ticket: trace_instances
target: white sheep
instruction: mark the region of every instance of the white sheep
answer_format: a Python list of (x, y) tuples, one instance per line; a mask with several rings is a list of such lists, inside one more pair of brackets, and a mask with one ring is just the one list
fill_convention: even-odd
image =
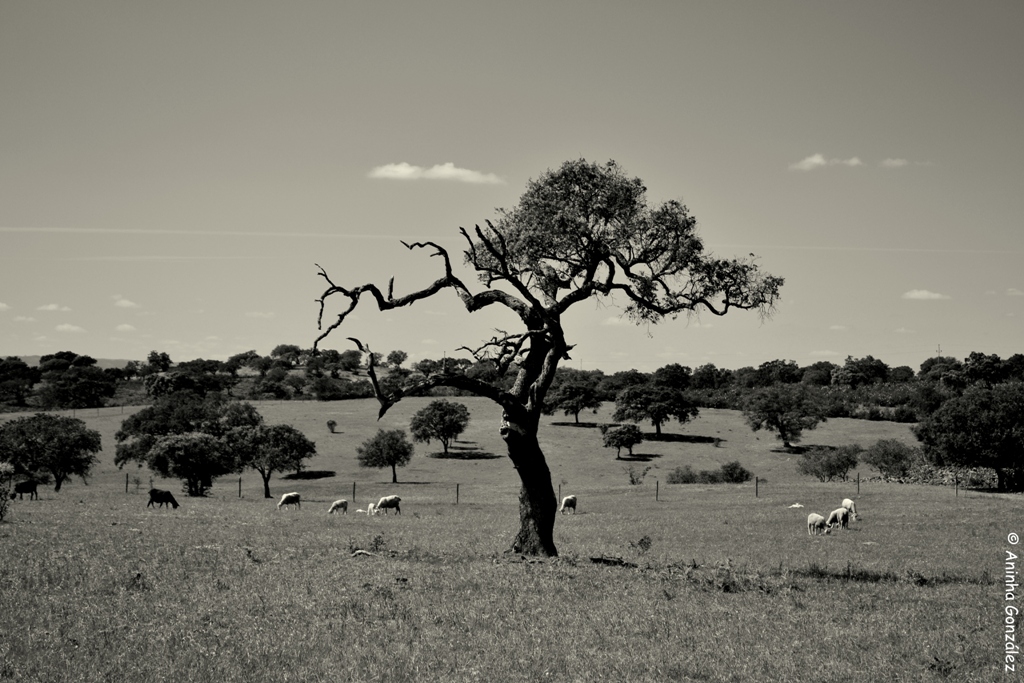
[(848, 529), (849, 517), (850, 513), (844, 506), (832, 511), (826, 521), (826, 525), (831, 529), (832, 527), (837, 526), (843, 529)]
[(394, 495), (385, 496), (380, 499), (376, 505), (375, 515), (379, 511), (383, 511), (383, 514), (387, 515), (387, 509), (392, 508), (396, 509), (396, 514), (401, 514), (400, 505), (401, 497)]
[(294, 505), (299, 508), (301, 508), (301, 498), (299, 492), (291, 492), (282, 495), (277, 507), (280, 509), (284, 506)]
[(360, 512), (365, 512), (368, 516), (372, 516), (377, 514), (376, 508), (376, 504), (372, 503), (369, 503), (366, 510), (357, 510)]
[(859, 516), (856, 509), (856, 503), (851, 499), (847, 498), (842, 501), (842, 507), (848, 510), (850, 513), (852, 520), (855, 521), (859, 519)]
[(333, 502), (328, 512), (330, 514), (340, 510), (343, 514), (347, 514), (348, 506), (348, 501), (344, 499), (340, 499)]
[(819, 532), (827, 534), (829, 530), (826, 526), (826, 520), (822, 515), (815, 513), (808, 514), (807, 523), (808, 535), (817, 535)]
[(571, 509), (573, 514), (576, 514), (577, 498), (575, 495), (571, 495), (563, 497), (559, 510), (560, 513), (565, 514), (567, 510)]

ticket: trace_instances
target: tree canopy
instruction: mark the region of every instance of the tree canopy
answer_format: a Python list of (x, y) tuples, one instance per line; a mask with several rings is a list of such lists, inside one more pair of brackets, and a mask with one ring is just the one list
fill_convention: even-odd
[(414, 415), (410, 424), (410, 431), (415, 441), (429, 444), (431, 440), (437, 440), (442, 444), (444, 455), (448, 454), (449, 447), (467, 427), (470, 420), (470, 414), (468, 408), (460, 403), (444, 400), (435, 400)]
[(989, 467), (996, 471), (1000, 490), (1024, 488), (1024, 382), (1008, 382), (991, 386), (979, 385), (968, 387), (961, 396), (951, 398), (914, 428), (914, 433), (923, 445), (926, 456), (938, 466)]
[(632, 386), (621, 391), (616, 398), (616, 409), (612, 418), (617, 421), (628, 420), (637, 422), (650, 421), (655, 428), (657, 437), (661, 437), (661, 426), (673, 417), (682, 424), (699, 415), (699, 407), (680, 390), (651, 384)]
[(775, 433), (787, 449), (794, 443), (800, 441), (803, 431), (814, 429), (820, 422), (825, 421), (821, 400), (817, 398), (813, 390), (805, 385), (775, 385), (754, 390), (744, 401), (743, 414), (754, 432), (764, 429)]
[(294, 426), (282, 424), (269, 426), (262, 424), (234, 427), (227, 434), (227, 440), (236, 455), (239, 466), (243, 468), (252, 468), (260, 474), (263, 482), (265, 498), (271, 498), (269, 482), (274, 472), (301, 471), (305, 460), (316, 455), (316, 445)]
[(65, 416), (39, 413), (32, 416), (15, 419), (0, 426), (0, 459), (10, 463), (16, 472), (34, 478), (42, 478), (43, 474), (51, 476), (55, 483), (55, 491), (59, 492), (64, 482), (74, 476), (80, 476), (84, 481), (97, 461), (96, 455), (101, 449), (101, 434), (87, 427), (85, 421)]
[(414, 451), (414, 446), (407, 438), (404, 430), (399, 429), (389, 430), (380, 429), (376, 435), (357, 447), (357, 458), (360, 465), (366, 467), (383, 468), (390, 467), (392, 471), (392, 483), (397, 483), (397, 467), (406, 465), (410, 461)]
[[(520, 528), (511, 549), (528, 554), (557, 555), (552, 535), (557, 505), (548, 467), (537, 438), (540, 417), (559, 363), (569, 358), (572, 347), (562, 326), (562, 316), (577, 304), (599, 297), (625, 302), (625, 314), (636, 323), (652, 323), (701, 310), (722, 316), (734, 309), (751, 309), (767, 314), (773, 309), (784, 280), (763, 272), (754, 259), (719, 259), (707, 253), (696, 231), (696, 220), (682, 202), (673, 199), (651, 207), (642, 180), (628, 177), (614, 160), (602, 165), (581, 160), (570, 161), (530, 182), (515, 208), (499, 210), (497, 220), (460, 231), (465, 242), (464, 261), (473, 270), (482, 289), (475, 291), (455, 273), (448, 251), (434, 242), (403, 243), (410, 250), (425, 250), (443, 265), (443, 272), (435, 281), (405, 295), (395, 295), (393, 278), (385, 290), (372, 283), (353, 286), (337, 284), (322, 267), (319, 272), (328, 285), (319, 299), (321, 332), (313, 348), (341, 326), (367, 295), (382, 312), (405, 307), (446, 291), (454, 292), (470, 314), (493, 306), (504, 308), (518, 320), (522, 329), (500, 332), (481, 344), (463, 348), (478, 361), (487, 362), (499, 376), (509, 373), (514, 377), (503, 389), (466, 374), (441, 371), (417, 380), (413, 385), (384, 392), (376, 378), (374, 358), (367, 345), (352, 338), (369, 359), (368, 372), (383, 413), (410, 391), (447, 385), (494, 400), (503, 410), (500, 431), (520, 479)], [(332, 322), (324, 323), (327, 304), (340, 299), (342, 305)]]

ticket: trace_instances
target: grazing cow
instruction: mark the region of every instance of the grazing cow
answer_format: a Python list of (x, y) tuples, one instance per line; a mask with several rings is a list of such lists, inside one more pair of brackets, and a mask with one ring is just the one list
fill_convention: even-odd
[(38, 499), (38, 482), (34, 480), (27, 480), (15, 484), (13, 493), (11, 493), (11, 499), (14, 499), (16, 495), (19, 499), (23, 500), (23, 495), (27, 492), (30, 496), (30, 500), (34, 499)]
[(388, 508), (394, 508), (397, 514), (401, 514), (400, 508), (399, 504), (401, 500), (399, 496), (392, 495), (390, 496), (385, 496), (380, 499), (376, 505), (376, 511), (382, 511), (386, 516)]
[(299, 492), (291, 492), (282, 495), (277, 507), (280, 509), (284, 506), (288, 506), (293, 505), (301, 509), (301, 498)]
[(333, 514), (335, 512), (340, 510), (343, 514), (347, 514), (348, 504), (347, 500), (343, 499), (334, 501), (329, 510), (329, 514)]
[(560, 513), (564, 514), (570, 509), (574, 515), (576, 513), (577, 499), (575, 495), (570, 495), (563, 498), (559, 511)]
[(159, 508), (169, 504), (173, 509), (177, 509), (179, 505), (170, 491), (153, 488), (149, 490), (149, 494), (150, 498), (147, 507), (157, 505)]

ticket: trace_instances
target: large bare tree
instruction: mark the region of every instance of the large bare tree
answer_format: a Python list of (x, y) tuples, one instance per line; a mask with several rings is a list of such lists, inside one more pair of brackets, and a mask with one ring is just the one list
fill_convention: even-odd
[[(490, 361), (500, 374), (515, 374), (508, 391), (444, 367), (413, 385), (385, 392), (377, 380), (373, 353), (368, 353), (369, 377), (380, 406), (380, 417), (403, 396), (437, 386), (452, 386), (495, 401), (503, 410), (499, 431), (521, 480), (519, 530), (510, 549), (523, 554), (557, 556), (552, 536), (557, 504), (548, 466), (538, 442), (539, 419), (558, 364), (571, 356), (561, 317), (570, 307), (594, 297), (617, 297), (627, 302), (625, 312), (635, 323), (655, 323), (667, 317), (703, 311), (722, 316), (732, 309), (757, 310), (764, 316), (772, 311), (784, 280), (762, 272), (753, 259), (720, 259), (706, 253), (696, 231), (696, 221), (681, 202), (671, 201), (650, 208), (642, 180), (628, 177), (613, 160), (604, 165), (573, 160), (531, 182), (513, 210), (499, 210), (497, 220), (461, 233), (467, 245), (463, 257), (481, 281), (475, 292), (454, 273), (448, 251), (434, 242), (403, 243), (406, 248), (428, 250), (445, 264), (443, 275), (423, 289), (395, 297), (393, 277), (385, 292), (372, 283), (349, 288), (335, 284), (321, 266), (320, 274), (329, 284), (320, 299), (319, 327), (322, 331), (313, 348), (338, 328), (367, 294), (381, 311), (405, 307), (451, 289), (471, 314), (489, 306), (504, 306), (518, 317), (523, 329), (500, 333), (470, 351), (476, 359)], [(325, 307), (332, 296), (344, 302), (334, 321), (324, 328)], [(366, 344), (350, 337), (363, 352), (370, 352)]]

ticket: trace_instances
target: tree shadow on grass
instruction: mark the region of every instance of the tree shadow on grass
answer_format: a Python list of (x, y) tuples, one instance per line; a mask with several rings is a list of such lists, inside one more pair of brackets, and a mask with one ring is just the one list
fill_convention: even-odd
[(644, 440), (649, 441), (674, 442), (691, 443), (710, 443), (718, 445), (725, 443), (727, 441), (719, 437), (712, 437), (697, 435), (675, 434), (670, 434), (664, 433), (659, 436), (655, 433), (644, 433)]
[(633, 455), (625, 454), (616, 459), (621, 462), (648, 462), (653, 459), (662, 457), (662, 454), (650, 453), (634, 453)]
[(450, 445), (447, 453), (442, 451), (429, 454), (428, 457), (436, 459), (467, 460), (485, 460), (502, 458), (504, 456), (481, 450), (479, 448), (474, 441), (459, 441)]
[(296, 473), (290, 473), (282, 476), (281, 478), (285, 480), (313, 480), (333, 477), (337, 474), (333, 471), (325, 470), (309, 470)]
[[(564, 427), (585, 428), (592, 429), (601, 427), (602, 423), (588, 422), (582, 422), (578, 423), (574, 422), (551, 422), (550, 425), (553, 426)], [(608, 426), (620, 426), (614, 423)]]

